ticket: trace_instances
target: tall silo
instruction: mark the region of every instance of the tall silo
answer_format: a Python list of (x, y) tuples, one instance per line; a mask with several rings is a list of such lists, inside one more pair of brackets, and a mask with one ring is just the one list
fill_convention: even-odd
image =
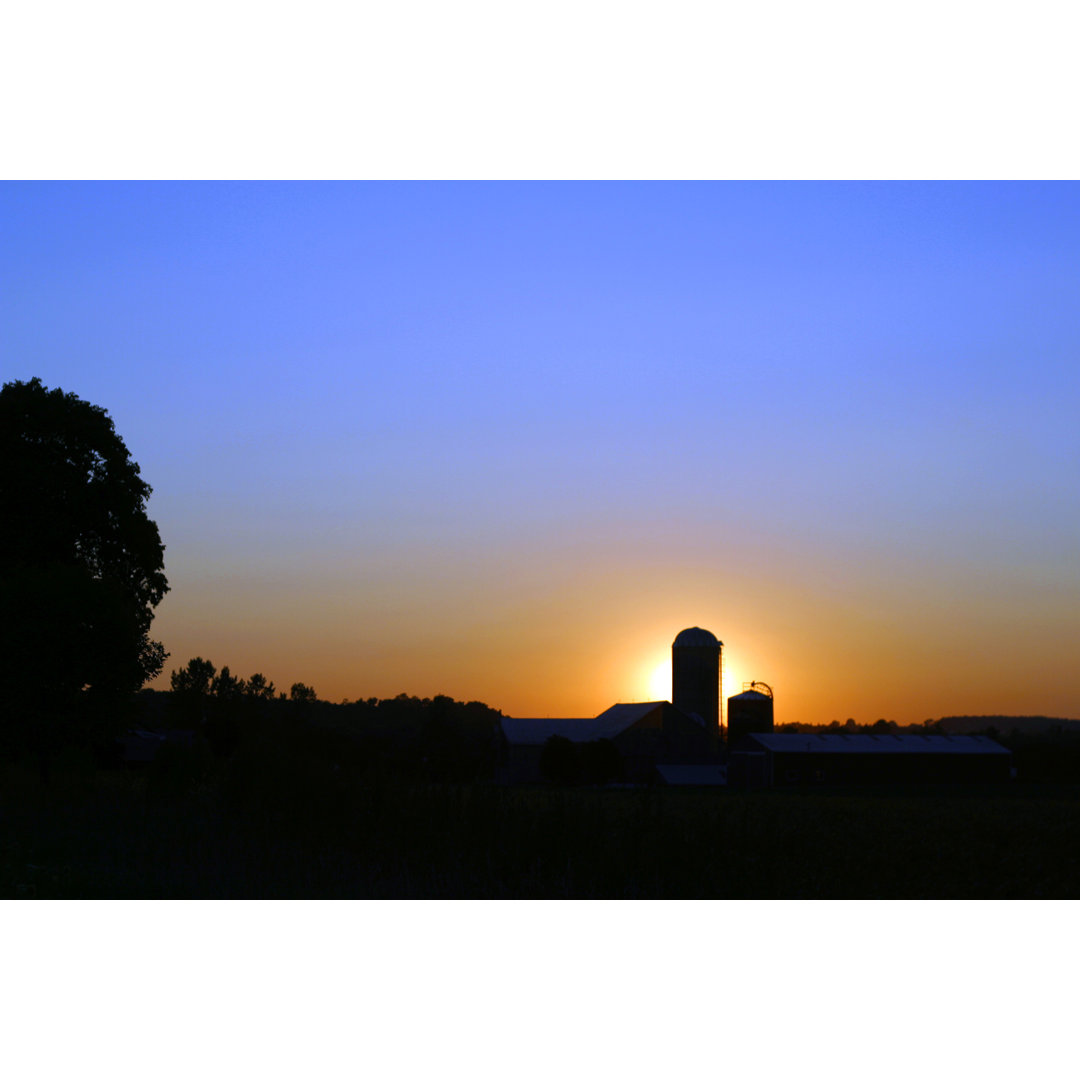
[(699, 717), (715, 742), (719, 736), (719, 709), (721, 697), (721, 657), (722, 643), (711, 632), (694, 626), (679, 633), (672, 644), (672, 704), (686, 714)]
[(732, 745), (741, 737), (750, 734), (762, 734), (774, 731), (774, 705), (772, 688), (763, 682), (755, 681), (743, 693), (727, 698), (727, 730), (728, 744)]

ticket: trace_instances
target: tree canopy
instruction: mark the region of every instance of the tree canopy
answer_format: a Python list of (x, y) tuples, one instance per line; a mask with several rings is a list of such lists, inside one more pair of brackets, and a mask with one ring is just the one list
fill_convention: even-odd
[(168, 590), (160, 534), (145, 510), (151, 491), (105, 410), (59, 389), (47, 390), (36, 377), (28, 382), (9, 382), (0, 391), (0, 657), (0, 693), (15, 714), (26, 718), (64, 720), (115, 707), (115, 702), (161, 672), (167, 653), (149, 634), (154, 609)]

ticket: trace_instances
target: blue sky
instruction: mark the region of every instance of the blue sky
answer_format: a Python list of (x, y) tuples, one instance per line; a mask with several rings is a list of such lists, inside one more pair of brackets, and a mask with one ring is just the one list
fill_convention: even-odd
[(1080, 714), (1080, 681), (1070, 657), (1080, 618), (1077, 397), (1080, 189), (1073, 183), (632, 183), (6, 184), (0, 187), (0, 372), (5, 380), (39, 377), (107, 408), (150, 484), (173, 589), (154, 623), (177, 665), (196, 653), (279, 682), (307, 681), (328, 697), (448, 692), (518, 713), (592, 714), (617, 699), (649, 696), (643, 684), (683, 625), (705, 624), (726, 642), (731, 680), (762, 678), (778, 687), (778, 719), (917, 719), (958, 711)]

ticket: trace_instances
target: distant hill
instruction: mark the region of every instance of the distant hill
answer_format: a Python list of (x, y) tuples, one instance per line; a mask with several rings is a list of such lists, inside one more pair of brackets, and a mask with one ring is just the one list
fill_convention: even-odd
[(992, 727), (1002, 735), (1014, 732), (1025, 734), (1041, 734), (1055, 731), (1068, 732), (1080, 732), (1080, 720), (1037, 716), (1011, 716), (989, 715), (987, 716), (951, 716), (941, 718), (940, 723), (943, 730), (948, 734), (969, 734), (983, 731)]

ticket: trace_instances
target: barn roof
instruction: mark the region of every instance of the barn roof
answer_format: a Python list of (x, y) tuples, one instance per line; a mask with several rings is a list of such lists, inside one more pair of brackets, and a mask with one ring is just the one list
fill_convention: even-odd
[(650, 701), (652, 702), (628, 703), (617, 703), (599, 715), (596, 719), (606, 724), (619, 725), (618, 730), (622, 730), (632, 725), (659, 707), (670, 704), (665, 701)]
[(881, 754), (933, 754), (937, 755), (1010, 754), (1008, 749), (986, 736), (959, 736), (908, 734), (779, 733), (749, 734), (746, 738), (773, 752), (782, 753)]
[(646, 703), (616, 704), (595, 718), (519, 718), (501, 717), (500, 721), (505, 738), (512, 744), (541, 745), (553, 736), (560, 736), (576, 742), (587, 742), (614, 737), (666, 702), (644, 702)]
[(599, 736), (591, 735), (596, 723), (595, 718), (523, 718), (501, 717), (499, 723), (506, 738), (512, 744), (543, 744), (551, 736), (561, 736), (576, 741), (581, 740), (588, 741)]

